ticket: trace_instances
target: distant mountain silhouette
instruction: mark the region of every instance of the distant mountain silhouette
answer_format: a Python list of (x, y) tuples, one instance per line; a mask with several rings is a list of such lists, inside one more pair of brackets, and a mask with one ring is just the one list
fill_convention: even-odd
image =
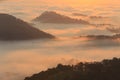
[(85, 21), (81, 19), (77, 19), (71, 18), (67, 16), (59, 14), (53, 11), (47, 11), (43, 13), (38, 17), (37, 17), (32, 21), (38, 21), (44, 23), (55, 23), (68, 24), (89, 24), (89, 22), (87, 21)]
[(119, 38), (120, 40), (120, 34), (117, 34), (113, 35), (109, 36), (111, 35), (90, 35), (84, 36), (80, 36), (80, 38), (87, 37), (85, 38), (93, 39), (98, 40), (96, 39), (100, 40), (101, 38), (101, 40), (106, 39), (118, 39)]
[(105, 19), (110, 17), (98, 16), (92, 16), (79, 13), (72, 13), (73, 16), (78, 16), (85, 17), (89, 17), (91, 19)]
[(30, 77), (27, 77), (23, 80), (120, 80), (120, 58), (114, 58), (110, 60), (108, 59), (106, 59), (100, 62), (81, 62), (76, 65), (66, 65), (58, 64), (58, 66), (54, 68), (49, 69), (45, 71), (43, 71)]
[(78, 16), (87, 17), (89, 16), (84, 14), (78, 13), (72, 13), (73, 16)]
[(32, 39), (47, 38), (54, 38), (54, 36), (52, 35), (39, 30), (33, 27), (29, 24), (28, 23), (23, 21), (19, 19), (14, 17), (14, 16), (6, 14), (0, 14), (0, 40), (28, 40)]
[(107, 27), (107, 30), (113, 33), (118, 33), (119, 35), (120, 31), (120, 27), (117, 28), (113, 27)]
[(90, 16), (91, 19), (105, 19), (109, 17), (97, 16)]

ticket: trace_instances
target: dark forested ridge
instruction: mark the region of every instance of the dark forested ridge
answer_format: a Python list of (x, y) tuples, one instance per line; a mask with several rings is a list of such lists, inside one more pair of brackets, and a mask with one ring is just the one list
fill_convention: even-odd
[(52, 35), (37, 29), (37, 28), (32, 27), (31, 25), (26, 22), (24, 22), (24, 21), (17, 18), (11, 15), (7, 14), (0, 14), (0, 40), (28, 40), (32, 39), (47, 38), (54, 38), (54, 36)]
[(46, 70), (48, 71), (43, 71), (30, 77), (27, 77), (23, 80), (120, 80), (120, 58), (114, 58), (110, 60), (108, 59), (106, 59), (100, 62), (84, 62), (86, 63), (81, 62), (76, 65), (66, 65), (58, 64), (58, 66), (54, 68), (50, 69)]

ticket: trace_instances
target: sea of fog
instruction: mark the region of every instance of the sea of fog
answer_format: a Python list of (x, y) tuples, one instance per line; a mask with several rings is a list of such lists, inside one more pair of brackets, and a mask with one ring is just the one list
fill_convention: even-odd
[[(41, 70), (45, 70), (48, 68), (56, 66), (58, 63), (69, 64), (75, 64), (79, 62), (80, 61), (99, 61), (106, 58), (119, 57), (120, 57), (120, 41), (118, 40), (89, 40), (85, 38), (77, 38), (81, 35), (112, 35), (116, 32), (112, 32), (106, 29), (106, 27), (110, 27), (109, 25), (97, 26), (90, 25), (72, 24), (52, 24), (44, 23), (32, 22), (31, 20), (38, 16), (45, 11), (55, 11), (61, 14), (69, 16), (75, 18), (81, 18), (90, 22), (93, 24), (109, 24), (116, 25), (111, 27), (120, 27), (120, 22), (119, 24), (120, 18), (120, 7), (118, 3), (116, 5), (112, 4), (102, 5), (80, 5), (74, 6), (70, 4), (66, 4), (62, 5), (64, 3), (59, 3), (52, 5), (52, 2), (49, 0), (44, 1), (42, 0), (36, 1), (38, 0), (3, 0), (1, 1), (0, 2), (0, 13), (5, 13), (10, 14), (30, 23), (30, 24), (39, 29), (52, 34), (56, 36), (56, 39), (33, 40), (23, 41), (0, 41), (0, 80), (23, 80), (25, 76), (28, 76), (41, 71)], [(99, 19), (99, 18), (95, 19), (91, 19), (90, 16), (102, 16), (106, 18)], [(71, 14), (76, 13), (87, 15), (88, 16), (75, 16)]]

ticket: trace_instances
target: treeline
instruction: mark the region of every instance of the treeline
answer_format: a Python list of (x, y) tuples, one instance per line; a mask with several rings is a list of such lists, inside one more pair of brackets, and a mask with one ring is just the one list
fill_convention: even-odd
[(58, 64), (57, 67), (46, 70), (48, 71), (43, 71), (30, 77), (27, 77), (23, 80), (120, 80), (120, 58), (114, 58), (110, 60), (108, 59), (106, 59), (100, 62), (81, 62), (76, 65), (66, 65)]

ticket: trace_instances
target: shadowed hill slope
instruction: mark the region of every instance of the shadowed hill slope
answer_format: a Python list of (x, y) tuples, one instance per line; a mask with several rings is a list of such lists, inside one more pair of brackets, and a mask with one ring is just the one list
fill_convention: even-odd
[(106, 59), (101, 62), (85, 62), (87, 63), (80, 62), (79, 64), (71, 66), (69, 65), (65, 65), (59, 64), (56, 68), (48, 69), (47, 71), (43, 71), (30, 77), (27, 77), (23, 80), (120, 80), (120, 59), (118, 58), (114, 58), (111, 60)]
[(43, 13), (38, 17), (37, 17), (32, 21), (38, 21), (44, 23), (58, 23), (61, 24), (59, 23), (64, 24), (89, 24), (89, 22), (79, 19), (70, 18), (70, 17), (63, 15), (57, 13), (53, 11), (47, 11)]
[(29, 24), (28, 23), (14, 17), (14, 16), (6, 14), (0, 14), (0, 40), (28, 40), (32, 39), (47, 38), (54, 38), (54, 36), (52, 36), (52, 35), (39, 30), (33, 27)]

